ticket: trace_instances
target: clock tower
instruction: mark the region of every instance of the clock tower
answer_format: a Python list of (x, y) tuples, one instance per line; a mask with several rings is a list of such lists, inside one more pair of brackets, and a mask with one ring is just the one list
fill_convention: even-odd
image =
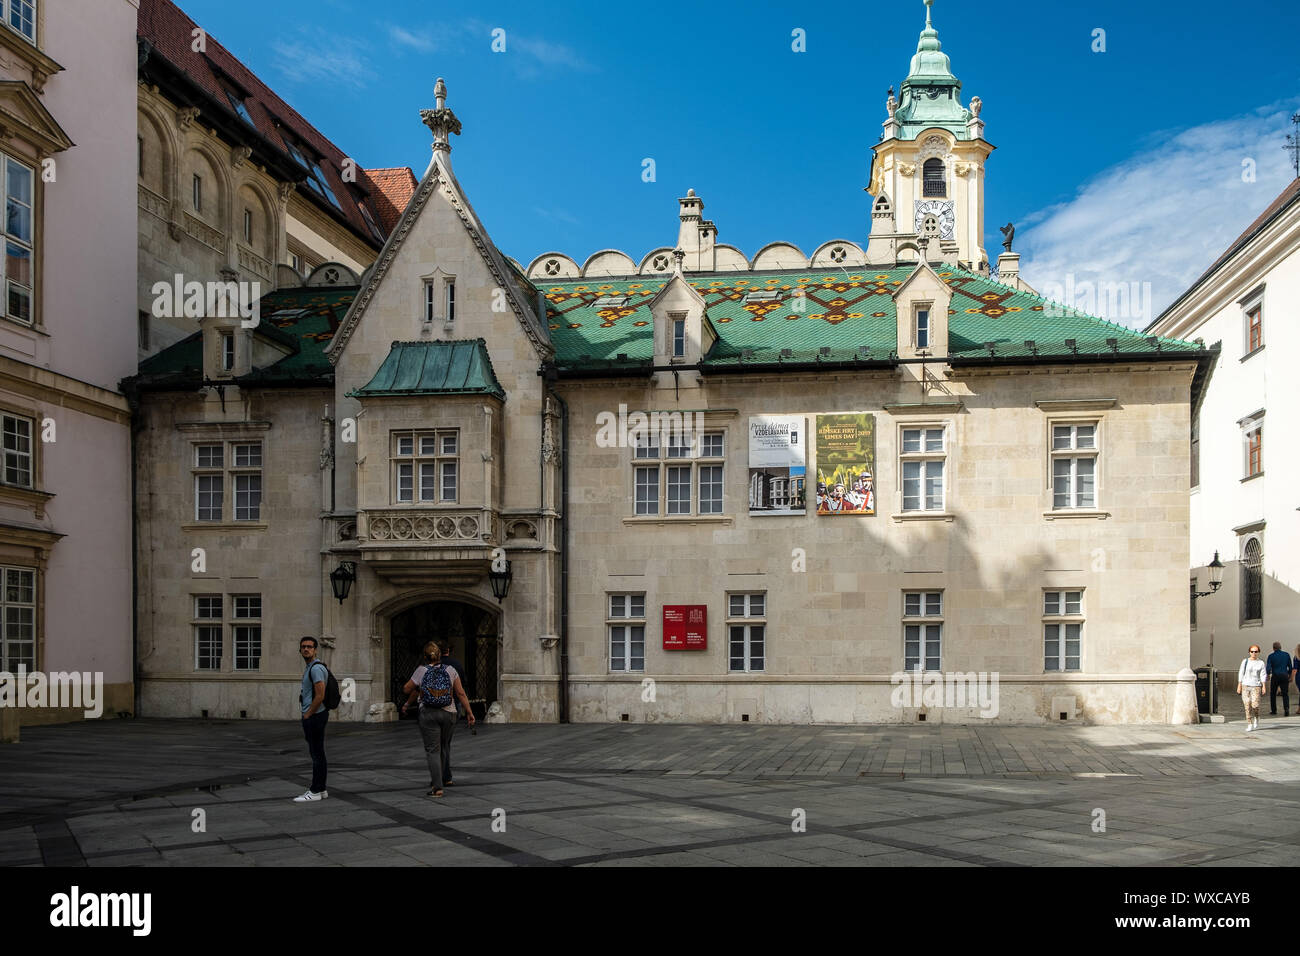
[[(967, 108), (961, 104), (961, 83), (952, 73), (949, 57), (944, 54), (931, 18), (932, 0), (926, 0), (926, 23), (897, 100), (891, 87), (886, 105), (887, 114), (880, 142), (875, 146), (868, 191), (873, 197), (873, 227), (867, 253), (870, 263), (917, 261), (925, 247), (927, 260), (954, 262), (973, 271), (988, 272), (989, 259), (983, 244), (984, 214), (984, 164), (994, 147), (984, 139), (980, 98), (974, 97)], [(938, 236), (938, 241), (917, 242), (917, 238)]]

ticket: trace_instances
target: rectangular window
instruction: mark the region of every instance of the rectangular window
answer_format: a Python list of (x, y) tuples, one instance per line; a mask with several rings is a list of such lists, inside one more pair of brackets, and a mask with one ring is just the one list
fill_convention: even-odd
[(192, 204), (195, 211), (202, 212), (202, 177), (198, 174), (193, 174), (192, 179)]
[(734, 672), (760, 672), (765, 669), (766, 649), (766, 593), (733, 593), (728, 595), (727, 625), (729, 653), (729, 671)]
[(138, 314), (138, 348), (146, 351), (150, 348), (151, 315), (148, 311), (140, 310)]
[(903, 592), (903, 605), (904, 669), (908, 671), (941, 671), (942, 656), (941, 652), (943, 621), (943, 592)]
[(253, 237), (252, 233), (253, 229), (252, 222), (253, 219), (251, 210), (245, 208), (243, 214), (243, 235), (245, 242), (251, 245), (253, 241)]
[(1245, 431), (1246, 449), (1246, 477), (1252, 477), (1262, 473), (1262, 421), (1257, 420), (1248, 424)]
[(930, 313), (928, 309), (924, 309), (916, 311), (916, 349), (926, 349), (930, 347)]
[(195, 643), (195, 668), (199, 670), (220, 670), (222, 657), (222, 637), (223, 597), (219, 595), (196, 595), (193, 626)]
[(21, 666), (30, 672), (36, 670), (36, 572), (32, 569), (6, 567), (0, 569), (4, 579), (4, 587), (0, 607), (3, 623), (3, 633), (0, 637), (0, 670), (13, 674)]
[(6, 257), (5, 272), (6, 289), (5, 302), (5, 315), (14, 320), (30, 324), (32, 320), (34, 241), (33, 209), (34, 201), (34, 170), (8, 157), (3, 157), (5, 172), (6, 227), (5, 234)]
[(235, 363), (235, 341), (233, 333), (223, 332), (221, 335), (221, 371), (233, 371)]
[(1081, 641), (1084, 618), (1082, 604), (1083, 592), (1079, 590), (1067, 591), (1045, 591), (1043, 612), (1044, 624), (1044, 671), (1080, 671)]
[(196, 445), (195, 489), (196, 487), (196, 521), (221, 521), (223, 517), (223, 501), (224, 479), (223, 471), (224, 449), (223, 445)]
[(1194, 631), (1197, 630), (1197, 596), (1198, 578), (1192, 577), (1190, 584), (1190, 629)]
[(1257, 305), (1247, 313), (1248, 335), (1248, 342), (1247, 353), (1253, 352), (1262, 347), (1263, 343), (1262, 332), (1262, 305)]
[(1097, 442), (1097, 422), (1072, 424), (1052, 424), (1051, 452), (1053, 503), (1053, 509), (1096, 508), (1095, 482), (1099, 452)]
[(1191, 422), (1190, 451), (1190, 487), (1196, 489), (1199, 485), (1199, 455), (1200, 451), (1199, 416), (1195, 416)]
[(925, 426), (901, 428), (900, 455), (900, 473), (902, 477), (902, 511), (907, 512), (943, 512), (945, 507), (944, 480), (946, 461), (945, 426)]
[(237, 595), (232, 597), (234, 619), (233, 636), (234, 666), (236, 670), (259, 670), (262, 648), (261, 622), (262, 610), (260, 595)]
[(6, 414), (2, 416), (3, 430), (4, 478), (5, 484), (29, 488), (33, 487), (32, 433), (33, 429), (33, 420)]
[(447, 279), (445, 289), (445, 321), (449, 323), (454, 322), (455, 318), (455, 307), (456, 303), (455, 288), (455, 282)]
[(303, 261), (300, 255), (296, 253), (290, 253), (291, 266), (297, 274), (301, 276), (303, 273)]
[(433, 281), (427, 279), (424, 283), (424, 321), (427, 323), (433, 323), (435, 316), (435, 290)]
[(235, 499), (235, 509), (234, 520), (239, 521), (260, 521), (260, 508), (262, 489), (262, 459), (260, 443), (235, 443), (232, 450), (233, 467), (238, 470), (232, 474)]
[(144, 139), (141, 135), (138, 139), (137, 164), (137, 176), (143, 178), (144, 152)]
[(394, 433), (392, 458), (394, 498), (395, 503), (455, 503), (458, 498), (458, 438), (455, 430)]
[[(669, 432), (661, 449), (658, 435), (638, 435), (634, 448), (634, 514), (639, 515), (657, 515), (661, 513), (660, 487), (663, 486), (662, 513), (669, 515), (722, 514), (722, 505), (724, 437), (722, 431), (694, 435), (694, 440), (679, 432)], [(693, 504), (692, 488), (699, 490)]]
[(645, 649), (645, 593), (609, 595), (609, 610), (607, 624), (610, 653), (610, 672), (644, 671)]
[(685, 326), (686, 324), (684, 319), (673, 319), (673, 333), (672, 356), (676, 358), (684, 357), (685, 353)]
[(36, 0), (3, 0), (2, 16), (6, 25), (32, 43), (36, 43)]

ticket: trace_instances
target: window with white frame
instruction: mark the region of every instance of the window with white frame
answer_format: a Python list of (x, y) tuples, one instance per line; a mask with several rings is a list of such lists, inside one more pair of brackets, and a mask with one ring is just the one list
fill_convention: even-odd
[(685, 354), (685, 331), (686, 323), (685, 318), (674, 315), (672, 318), (672, 341), (671, 354), (673, 358), (682, 358)]
[(644, 671), (645, 651), (645, 593), (609, 594), (607, 629), (609, 644), (610, 672)]
[(1043, 592), (1044, 671), (1080, 671), (1082, 631), (1084, 624), (1083, 590), (1051, 590)]
[(1090, 509), (1096, 507), (1096, 479), (1099, 450), (1097, 439), (1098, 421), (1082, 422), (1052, 422), (1051, 427), (1051, 466), (1053, 498), (1053, 509)]
[(1262, 303), (1263, 291), (1259, 290), (1251, 299), (1243, 304), (1244, 326), (1244, 356), (1249, 356), (1264, 346), (1263, 331), (1263, 314)]
[(903, 593), (904, 670), (909, 671), (941, 671), (942, 656), (941, 651), (944, 618), (943, 613), (943, 591), (908, 591)]
[(750, 593), (732, 593), (728, 595), (727, 627), (729, 651), (729, 671), (734, 672), (760, 672), (765, 670), (766, 650), (766, 594), (762, 592)]
[(256, 522), (261, 520), (263, 454), (261, 442), (257, 441), (201, 442), (194, 446), (195, 457), (193, 470), (195, 494), (195, 520), (218, 522), (225, 520), (226, 489), (233, 488), (234, 496), (231, 520), (239, 522)]
[(260, 668), (260, 660), (262, 652), (262, 599), (260, 594), (232, 596), (233, 623), (232, 628), (234, 666), (235, 670), (256, 670)]
[(233, 332), (222, 332), (220, 335), (220, 369), (224, 372), (229, 372), (233, 371), (235, 364), (235, 340)]
[(635, 514), (645, 516), (664, 514), (678, 516), (721, 514), (723, 510), (724, 460), (724, 433), (719, 431), (700, 434), (680, 431), (670, 431), (662, 435), (637, 434), (633, 454), (633, 497)]
[(32, 434), (34, 425), (33, 419), (7, 414), (3, 414), (0, 418), (2, 424), (4, 464), (3, 479), (5, 484), (21, 487), (32, 488), (34, 483)]
[(900, 467), (902, 498), (902, 511), (907, 512), (943, 512), (945, 508), (944, 478), (946, 462), (945, 428), (942, 424), (914, 427), (905, 427), (900, 430)]
[(192, 624), (195, 649), (195, 670), (221, 670), (223, 642), (222, 638), (223, 626), (223, 595), (194, 595), (194, 616)]
[(0, 671), (14, 674), (20, 666), (29, 671), (36, 670), (36, 571), (32, 569), (8, 567), (0, 567), (0, 573), (3, 577), (4, 587), (0, 595), (0, 625), (4, 629), (0, 639)]
[(37, 9), (36, 0), (2, 0), (4, 20), (7, 26), (22, 36), (31, 43), (36, 44), (36, 13)]
[(445, 307), (444, 316), (445, 322), (450, 323), (455, 320), (456, 292), (455, 282), (452, 278), (445, 281), (444, 294), (444, 303)]
[(1262, 460), (1262, 441), (1263, 419), (1262, 413), (1258, 413), (1243, 423), (1244, 478), (1251, 478), (1263, 473)]
[(918, 350), (931, 348), (930, 336), (931, 331), (930, 318), (931, 314), (929, 304), (916, 309), (915, 316), (915, 346)]
[(434, 280), (425, 279), (424, 284), (424, 321), (431, 324), (435, 318), (435, 314), (436, 292)]
[(34, 258), (34, 173), (31, 168), (7, 156), (0, 156), (3, 160), (6, 210), (5, 249), (5, 279), (4, 316), (29, 325), (33, 322)]
[(396, 432), (392, 433), (392, 478), (395, 503), (454, 503), (458, 500), (459, 457), (458, 429), (443, 429), (430, 431)]

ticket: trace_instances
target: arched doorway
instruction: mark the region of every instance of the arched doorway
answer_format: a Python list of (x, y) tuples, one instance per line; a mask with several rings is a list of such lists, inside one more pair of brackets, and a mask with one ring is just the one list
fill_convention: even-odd
[(429, 640), (450, 644), (450, 656), (463, 664), (462, 682), (477, 719), (483, 718), (489, 705), (497, 696), (498, 666), (498, 618), (495, 613), (471, 604), (447, 600), (435, 600), (409, 608), (391, 617), (390, 656), (390, 697), (399, 709), (405, 698), (402, 687), (422, 661), (422, 648)]

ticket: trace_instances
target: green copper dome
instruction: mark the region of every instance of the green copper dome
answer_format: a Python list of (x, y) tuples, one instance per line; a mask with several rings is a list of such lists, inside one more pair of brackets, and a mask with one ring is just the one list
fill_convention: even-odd
[(910, 71), (902, 86), (896, 117), (900, 125), (898, 139), (911, 140), (927, 128), (938, 127), (948, 130), (961, 140), (970, 139), (967, 122), (972, 114), (960, 104), (961, 83), (952, 72), (949, 58), (942, 50), (938, 35), (931, 18), (932, 0), (925, 0), (927, 15), (925, 29), (921, 32), (916, 52), (911, 61)]

